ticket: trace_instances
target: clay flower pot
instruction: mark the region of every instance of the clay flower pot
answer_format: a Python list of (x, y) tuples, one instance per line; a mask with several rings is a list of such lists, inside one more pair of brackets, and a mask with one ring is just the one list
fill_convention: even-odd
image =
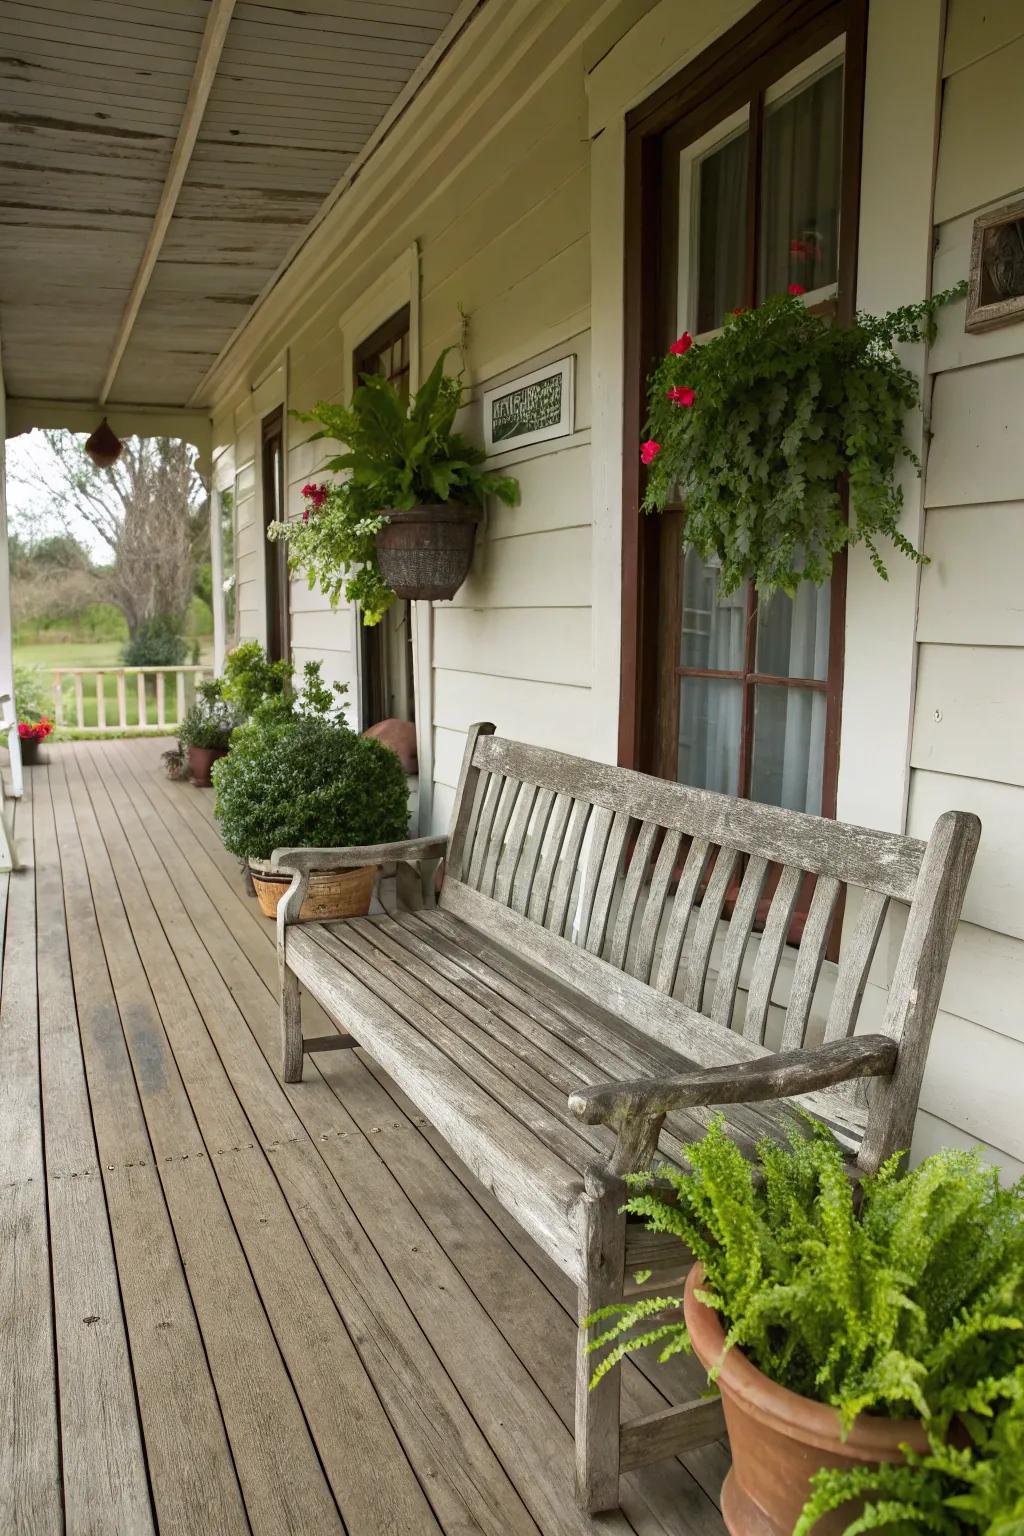
[(213, 749), (189, 745), (187, 752), (187, 765), (193, 784), (197, 787), (211, 787), (210, 771), (214, 762), (226, 755), (226, 749)]
[[(771, 1381), (735, 1347), (726, 1353), (718, 1376), (733, 1463), (722, 1487), (721, 1512), (730, 1536), (790, 1536), (810, 1492), (810, 1477), (819, 1469), (904, 1461), (901, 1446), (909, 1444), (915, 1451), (927, 1451), (927, 1440), (919, 1420), (893, 1420), (861, 1414), (843, 1440), (839, 1414), (834, 1408), (799, 1395)], [(695, 1293), (703, 1284), (703, 1267), (697, 1263), (689, 1272), (685, 1286), (684, 1315), (696, 1355), (709, 1371), (722, 1360), (725, 1337), (719, 1314), (698, 1300)], [(840, 1536), (860, 1511), (853, 1503), (817, 1522), (814, 1536)]]
[(392, 510), (387, 513), (388, 521), (376, 536), (377, 559), (382, 578), (400, 599), (441, 600), (452, 598), (468, 576), (471, 566), (476, 528), (482, 513), (477, 509), (456, 502), (432, 505), (419, 505), (407, 511)]
[[(300, 921), (328, 920), (367, 915), (370, 907), (378, 866), (370, 865), (347, 870), (315, 871), (311, 873), (308, 893), (300, 911)], [(291, 883), (292, 875), (271, 870), (269, 864), (258, 860), (249, 860), (249, 871), (261, 910), (266, 917), (275, 918), (278, 905)]]

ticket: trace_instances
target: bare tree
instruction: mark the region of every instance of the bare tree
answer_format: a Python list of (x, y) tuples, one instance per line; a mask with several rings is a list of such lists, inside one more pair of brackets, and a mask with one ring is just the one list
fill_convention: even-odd
[(183, 624), (207, 534), (206, 487), (196, 468), (196, 452), (188, 443), (168, 437), (128, 438), (118, 461), (109, 469), (96, 469), (84, 453), (82, 439), (67, 431), (49, 430), (43, 433), (48, 451), (34, 467), (48, 506), (71, 532), (78, 518), (88, 523), (109, 551), (112, 563), (106, 585), (109, 599), (123, 611), (132, 637), (151, 619), (162, 616)]

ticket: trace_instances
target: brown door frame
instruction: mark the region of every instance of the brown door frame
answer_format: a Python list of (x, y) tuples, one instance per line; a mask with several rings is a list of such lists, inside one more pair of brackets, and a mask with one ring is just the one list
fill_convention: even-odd
[[(646, 410), (644, 381), (663, 344), (660, 317), (671, 249), (662, 221), (661, 168), (663, 138), (686, 117), (692, 138), (700, 135), (840, 34), (846, 33), (838, 320), (848, 322), (854, 315), (868, 0), (761, 0), (733, 27), (626, 117), (624, 296), (624, 372), (621, 641), (618, 761), (624, 766), (657, 771), (657, 676), (661, 519), (639, 512), (644, 487), (638, 449)], [(834, 816), (845, 611), (845, 580), (834, 582), (830, 632), (829, 706), (823, 812)]]
[(267, 655), (272, 660), (290, 658), (290, 587), (286, 543), (280, 540), (272, 541), (266, 538), (266, 531), (274, 520), (285, 516), (284, 433), (284, 406), (278, 406), (261, 421), (261, 470), (262, 516), (264, 533), (265, 599), (267, 630)]

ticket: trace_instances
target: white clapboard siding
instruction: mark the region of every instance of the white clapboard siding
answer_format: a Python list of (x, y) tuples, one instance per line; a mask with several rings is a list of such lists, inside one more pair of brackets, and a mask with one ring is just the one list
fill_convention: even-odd
[(1016, 647), (929, 644), (921, 646), (911, 757), (912, 766), (1024, 786), (1024, 649)]
[(1011, 785), (918, 769), (912, 773), (907, 832), (914, 837), (927, 838), (938, 816), (947, 809), (971, 810), (982, 819), (982, 835), (963, 909), (964, 920), (1019, 938), (1024, 938), (1024, 789)]
[(1024, 11), (1019, 0), (985, 0), (985, 4), (978, 4), (976, 0), (951, 0), (948, 5), (943, 65), (943, 73), (947, 76), (965, 68), (998, 49), (1024, 35)]
[(941, 1117), (924, 1110), (919, 1110), (915, 1126), (911, 1157), (911, 1162), (916, 1163), (944, 1148), (953, 1147), (968, 1150), (979, 1148), (984, 1159), (1000, 1169), (1005, 1182), (1012, 1183), (1024, 1176), (1024, 1162), (992, 1146), (986, 1137), (973, 1137)]
[(1024, 355), (939, 375), (934, 384), (931, 427), (934, 434), (929, 454), (926, 484), (926, 506), (965, 506), (1021, 499), (1024, 494), (1024, 462), (1021, 455), (1020, 427), (1021, 403), (1024, 399)]
[(980, 646), (1024, 646), (1024, 600), (1021, 577), (1024, 567), (1024, 500), (985, 506), (934, 508), (927, 515), (924, 549), (931, 562), (922, 568), (917, 640)]
[(291, 633), (293, 646), (316, 651), (350, 652), (352, 648), (352, 616), (346, 607), (336, 611), (323, 606), (305, 609), (297, 606), (293, 599)]
[(580, 607), (589, 605), (591, 585), (591, 532), (588, 526), (499, 539), (478, 539), (470, 576), (452, 601), (456, 606), (483, 608), (512, 607)]
[(591, 684), (591, 616), (589, 608), (471, 609), (444, 605), (436, 607), (434, 621), (434, 666), (450, 670), (469, 670), (492, 677), (544, 678), (548, 681), (583, 686)]
[(435, 726), (433, 735), (434, 751), (434, 776), (435, 786), (444, 785), (454, 792), (457, 786), (463, 758), (466, 738), (466, 732)]
[(951, 76), (945, 83), (935, 193), (934, 219), (937, 224), (1005, 195), (1008, 188), (1019, 186), (1024, 158), (1024, 113), (1020, 111), (1021, 83), (1024, 78), (1024, 34)]
[(516, 506), (507, 507), (497, 502), (488, 509), (486, 532), (491, 539), (588, 526), (592, 518), (589, 443), (565, 447), (565, 440), (557, 439), (538, 446), (535, 455), (524, 461), (513, 454), (497, 455), (490, 461), (491, 467), (513, 476), (519, 481), (520, 499)]
[(436, 724), (456, 731), (463, 730), (469, 722), (487, 719), (500, 720), (502, 732), (512, 738), (543, 746), (556, 747), (586, 756), (591, 755), (592, 717), (591, 693), (589, 689), (518, 679), (497, 680), (470, 672), (451, 672), (435, 670), (434, 720)]
[(954, 1013), (973, 1020), (992, 1031), (1007, 1035), (1024, 1045), (1024, 953), (1024, 940), (961, 921), (953, 946), (943, 989), (943, 1005)]
[(921, 1107), (947, 1120), (970, 1135), (983, 1140), (1018, 1159), (1024, 1159), (1024, 1117), (1021, 1113), (1021, 1080), (1024, 1073), (1024, 1047), (1020, 1042), (986, 1029), (941, 1009), (936, 1020), (921, 1093)]

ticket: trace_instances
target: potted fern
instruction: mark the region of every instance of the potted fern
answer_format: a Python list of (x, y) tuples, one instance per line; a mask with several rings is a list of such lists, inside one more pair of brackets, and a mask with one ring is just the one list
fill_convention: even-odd
[(196, 698), (185, 714), (178, 728), (178, 750), (183, 756), (193, 783), (197, 787), (210, 787), (212, 765), (228, 751), (235, 722), (230, 707), (224, 698), (221, 680), (209, 678), (199, 684)]
[[(966, 1478), (992, 1459), (1008, 1435), (1024, 1446), (1024, 1186), (1001, 1189), (996, 1173), (971, 1153), (943, 1150), (901, 1178), (899, 1155), (855, 1191), (841, 1150), (823, 1126), (792, 1133), (789, 1147), (765, 1141), (753, 1166), (729, 1139), (719, 1119), (689, 1151), (689, 1167), (636, 1178), (626, 1208), (655, 1231), (676, 1234), (697, 1260), (688, 1274), (681, 1316), (678, 1297), (646, 1296), (601, 1310), (585, 1322), (609, 1324), (587, 1346), (603, 1353), (592, 1386), (632, 1348), (658, 1344), (661, 1358), (694, 1349), (721, 1395), (734, 1462), (722, 1490), (722, 1513), (731, 1536), (834, 1536), (849, 1530), (885, 1529), (895, 1536), (923, 1529), (1019, 1536), (1021, 1525), (997, 1523), (1002, 1516), (1024, 1518), (1024, 1477), (1018, 1476), (1002, 1512), (988, 1479), (991, 1524), (977, 1525), (955, 1505)], [(924, 1509), (955, 1500), (935, 1526), (908, 1513), (916, 1497)], [(1008, 1411), (1016, 1415), (1016, 1428), (1000, 1428)]]
[(510, 505), (518, 499), (517, 481), (483, 469), (484, 451), (454, 430), (454, 420), (463, 403), (462, 381), (444, 372), (445, 351), (408, 405), (391, 380), (366, 374), (348, 406), (320, 402), (310, 414), (297, 414), (300, 420), (319, 424), (314, 439), (331, 438), (345, 445), (344, 452), (327, 460), (324, 469), (342, 478), (305, 485), (303, 519), (272, 524), (267, 536), (288, 540), (291, 566), (306, 568), (311, 587), (318, 583), (333, 604), (342, 596), (360, 606), (365, 625), (377, 624), (396, 597), (428, 600), (451, 599), (469, 574), (477, 525), (490, 495)]

